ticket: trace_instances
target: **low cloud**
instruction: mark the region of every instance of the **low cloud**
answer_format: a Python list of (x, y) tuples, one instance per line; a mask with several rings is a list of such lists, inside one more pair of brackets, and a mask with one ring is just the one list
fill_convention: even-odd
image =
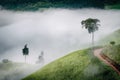
[(35, 63), (39, 54), (42, 52), (40, 51), (44, 51), (45, 64), (60, 57), (65, 55), (70, 52), (73, 51), (87, 47), (86, 44), (88, 44), (91, 42), (90, 35), (89, 36), (87, 30), (83, 29), (82, 30), (81, 21), (83, 20), (90, 17), (93, 18), (98, 18), (101, 22), (100, 21), (101, 26), (99, 27), (99, 31), (97, 31), (95, 35), (96, 39), (95, 38), (96, 41), (108, 34), (120, 28), (120, 21), (119, 19), (120, 15), (120, 11), (118, 10), (107, 10), (87, 9), (79, 9), (75, 10), (61, 9), (50, 9), (46, 10), (42, 11), (44, 12), (39, 11), (33, 12), (18, 12), (2, 10), (0, 12), (0, 45), (0, 59), (6, 58), (10, 59), (14, 61), (24, 62), (24, 58), (22, 55), (22, 49), (27, 42), (29, 49), (30, 47), (30, 54), (27, 59), (29, 63)]

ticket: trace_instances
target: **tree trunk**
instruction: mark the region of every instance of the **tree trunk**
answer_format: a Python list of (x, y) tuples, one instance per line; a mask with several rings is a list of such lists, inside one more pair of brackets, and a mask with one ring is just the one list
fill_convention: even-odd
[(26, 62), (26, 54), (25, 56), (25, 64)]
[(94, 51), (94, 32), (92, 32), (92, 48)]

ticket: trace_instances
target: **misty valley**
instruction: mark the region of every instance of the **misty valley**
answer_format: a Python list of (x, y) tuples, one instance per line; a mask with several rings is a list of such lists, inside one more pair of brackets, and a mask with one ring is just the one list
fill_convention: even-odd
[[(115, 10), (109, 9), (111, 10), (99, 9), (89, 8), (75, 9), (53, 8), (47, 8), (35, 11), (16, 11), (0, 9), (0, 14), (0, 80), (104, 80), (119, 80), (120, 78), (119, 73), (120, 75), (120, 67), (119, 69), (120, 59), (119, 57), (120, 55), (120, 10)], [(91, 25), (96, 27), (96, 31), (95, 32), (92, 27), (91, 29)], [(97, 21), (99, 23), (99, 27), (97, 31), (97, 29)], [(94, 38), (91, 34), (93, 31), (94, 33)], [(91, 40), (95, 41), (91, 45)], [(88, 29), (93, 30), (92, 32)]]

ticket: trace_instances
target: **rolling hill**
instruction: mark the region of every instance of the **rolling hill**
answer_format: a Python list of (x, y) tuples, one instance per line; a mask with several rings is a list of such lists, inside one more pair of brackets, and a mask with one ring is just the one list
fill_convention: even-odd
[[(120, 77), (112, 68), (108, 66), (97, 58), (95, 57), (91, 51), (91, 49), (86, 49), (84, 50), (79, 50), (71, 53), (51, 63), (47, 65), (41, 69), (34, 73), (30, 75), (23, 79), (24, 80), (119, 80), (120, 78)], [(112, 48), (107, 48), (108, 51), (112, 50), (114, 53), (115, 49), (119, 49), (120, 48), (119, 43), (120, 45), (119, 39), (120, 41), (120, 30), (118, 30), (109, 35), (105, 38), (100, 41), (103, 44), (108, 43), (107, 46), (111, 46), (109, 45), (109, 41), (111, 41), (111, 40), (116, 42), (116, 47), (115, 45), (113, 50), (113, 48), (111, 49)], [(105, 52), (106, 48), (106, 46), (103, 47), (105, 48), (104, 50), (105, 54), (110, 57), (112, 59), (116, 61), (117, 59), (117, 62), (120, 62), (119, 58), (117, 58), (113, 57), (114, 54), (108, 53), (107, 51), (107, 53)], [(110, 56), (111, 54), (113, 56), (112, 57)], [(117, 51), (116, 54), (117, 56)], [(117, 57), (119, 57), (118, 55)]]
[(103, 38), (98, 42), (100, 46), (102, 44), (103, 45), (107, 45), (111, 42), (109, 41), (115, 41), (117, 43), (115, 44), (120, 44), (120, 29), (108, 35), (104, 38)]
[(41, 69), (25, 78), (22, 80), (119, 80), (120, 78), (120, 76), (114, 71), (109, 67), (100, 61), (92, 54), (90, 49), (84, 49), (86, 50), (81, 50), (68, 54), (70, 55), (64, 56), (64, 57), (57, 60), (47, 65)]
[[(114, 32), (102, 39), (101, 39), (100, 43), (104, 45), (104, 48), (103, 53), (109, 57), (113, 60), (120, 64), (120, 29)], [(113, 45), (111, 45), (110, 42), (113, 41), (116, 43)]]

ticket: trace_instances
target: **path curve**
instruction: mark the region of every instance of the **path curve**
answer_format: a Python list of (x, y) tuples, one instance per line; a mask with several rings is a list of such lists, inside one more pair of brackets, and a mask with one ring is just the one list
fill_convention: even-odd
[(103, 48), (98, 48), (100, 49), (96, 49), (94, 50), (94, 54), (97, 58), (98, 56), (98, 59), (102, 60), (104, 62), (109, 66), (112, 68), (120, 75), (120, 65), (118, 64), (107, 56), (103, 54), (102, 53)]

